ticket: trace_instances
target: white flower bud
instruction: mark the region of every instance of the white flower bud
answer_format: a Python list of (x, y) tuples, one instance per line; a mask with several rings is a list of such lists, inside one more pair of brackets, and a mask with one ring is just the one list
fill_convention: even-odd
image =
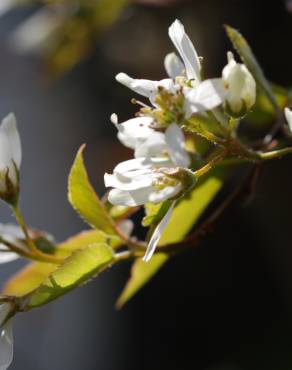
[(249, 71), (244, 64), (238, 63), (235, 61), (232, 53), (229, 51), (227, 55), (228, 59), (228, 64), (224, 68), (222, 72), (222, 76), (225, 88), (227, 90), (227, 94), (225, 102), (225, 106), (227, 113), (234, 117), (240, 117), (245, 115), (252, 107), (255, 103), (256, 97), (256, 83), (253, 77)]
[(15, 203), (18, 197), (19, 187), (19, 170), (21, 162), (21, 146), (19, 134), (17, 128), (15, 116), (13, 114), (9, 114), (8, 116), (4, 118), (0, 127), (0, 198), (10, 203)]

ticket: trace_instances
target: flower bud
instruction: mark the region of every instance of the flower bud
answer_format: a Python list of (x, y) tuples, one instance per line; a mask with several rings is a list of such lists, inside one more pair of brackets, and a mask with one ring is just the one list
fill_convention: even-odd
[(17, 202), (19, 190), (19, 169), (21, 161), (21, 146), (19, 134), (17, 128), (15, 116), (13, 114), (9, 114), (6, 118), (4, 118), (0, 127), (0, 198), (7, 202), (11, 204), (15, 204)]
[(244, 64), (238, 63), (235, 61), (232, 53), (229, 51), (227, 55), (228, 59), (228, 64), (224, 68), (222, 72), (222, 76), (225, 88), (227, 90), (227, 94), (225, 102), (225, 107), (226, 113), (233, 117), (238, 118), (244, 116), (252, 107), (255, 103), (256, 97), (256, 84), (254, 79), (252, 75), (249, 71)]

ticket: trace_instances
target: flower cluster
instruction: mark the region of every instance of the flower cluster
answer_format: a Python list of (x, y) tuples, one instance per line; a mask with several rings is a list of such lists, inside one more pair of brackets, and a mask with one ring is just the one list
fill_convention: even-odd
[(134, 150), (134, 159), (123, 162), (117, 165), (111, 174), (106, 173), (104, 178), (106, 187), (112, 188), (109, 193), (108, 198), (112, 204), (132, 207), (149, 203), (159, 203), (169, 199), (173, 200), (172, 205), (155, 231), (148, 246), (144, 260), (149, 260), (152, 255), (177, 199), (195, 183), (196, 178), (191, 171), (191, 158), (186, 148), (183, 128), (188, 126), (188, 121), (192, 116), (214, 110), (217, 106), (222, 106), (226, 113), (234, 117), (240, 117), (246, 114), (255, 103), (256, 91), (255, 81), (245, 65), (236, 63), (232, 54), (228, 52), (228, 63), (224, 69), (220, 78), (202, 79), (202, 61), (180, 21), (176, 20), (169, 28), (169, 36), (179, 55), (171, 53), (166, 56), (164, 63), (168, 78), (158, 81), (132, 78), (124, 73), (120, 73), (116, 76), (116, 80), (138, 94), (149, 99), (150, 105), (138, 102), (142, 107), (136, 117), (122, 123), (118, 123), (117, 115), (113, 113), (111, 120), (118, 130), (118, 138), (126, 146)]

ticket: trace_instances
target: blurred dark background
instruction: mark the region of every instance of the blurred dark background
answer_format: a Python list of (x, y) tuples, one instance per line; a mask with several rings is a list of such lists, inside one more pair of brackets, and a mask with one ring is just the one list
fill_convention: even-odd
[[(128, 276), (130, 266), (126, 264), (113, 269), (88, 285), (43, 308), (18, 316), (15, 321), (15, 360), (10, 370), (78, 370), (185, 369), (232, 370), (287, 370), (292, 368), (292, 259), (291, 246), (292, 172), (291, 157), (264, 166), (253, 203), (245, 207), (238, 203), (230, 209), (211, 235), (195, 250), (184, 254), (170, 261), (154, 279), (121, 311), (115, 311), (114, 304)], [(292, 52), (291, 47), (292, 23), (291, 2), (255, 0), (222, 0), (164, 1), (144, 0), (127, 8), (118, 21), (100, 37), (93, 54), (58, 81), (50, 84), (45, 80), (39, 58), (29, 55), (17, 55), (11, 48), (8, 42), (10, 32), (31, 13), (30, 9), (16, 9), (0, 19), (0, 112), (2, 117), (12, 110), (17, 115), (23, 143), (22, 190), (22, 208), (29, 224), (50, 231), (59, 241), (86, 227), (71, 208), (66, 199), (66, 179), (76, 151), (81, 143), (87, 142), (86, 159), (91, 178), (99, 193), (103, 193), (103, 173), (132, 154), (119, 144), (109, 121), (111, 112), (117, 112), (122, 120), (129, 118), (135, 109), (129, 102), (133, 94), (115, 82), (114, 75), (122, 71), (141, 78), (160, 79), (164, 77), (163, 62), (164, 55), (173, 49), (167, 35), (167, 28), (175, 18), (181, 19), (198, 50), (207, 62), (207, 74), (220, 75), (230, 45), (221, 25), (227, 23), (241, 30), (251, 44), (269, 79), (288, 87), (292, 80)], [(0, 276), (3, 282), (24, 263), (18, 262), (1, 266)], [(5, 206), (1, 205), (1, 222), (11, 221), (11, 217)]]

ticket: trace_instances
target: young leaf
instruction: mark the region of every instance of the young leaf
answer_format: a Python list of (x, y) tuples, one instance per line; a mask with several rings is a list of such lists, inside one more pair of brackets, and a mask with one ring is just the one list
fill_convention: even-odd
[(87, 282), (111, 264), (114, 259), (114, 254), (112, 249), (106, 244), (99, 243), (91, 245), (81, 250), (76, 251), (69, 257), (53, 272), (48, 276), (38, 288), (27, 296), (24, 296), (20, 304), (21, 310), (25, 311), (45, 304), (60, 297), (75, 288)]
[(270, 85), (263, 72), (259, 64), (250, 47), (245, 38), (241, 35), (239, 31), (227, 25), (225, 25), (226, 32), (234, 47), (249, 70), (262, 90), (263, 90), (273, 106), (276, 112), (279, 110), (278, 105)]
[(75, 235), (64, 241), (57, 246), (56, 256), (65, 257), (69, 256), (75, 251), (79, 249), (83, 249), (89, 245), (99, 243), (104, 243), (109, 245), (113, 248), (117, 248), (122, 244), (121, 240), (117, 237), (112, 235), (108, 235), (100, 230), (88, 230), (79, 233)]
[[(26, 266), (15, 275), (11, 277), (4, 287), (4, 294), (16, 296), (22, 296), (29, 293), (34, 290), (54, 271), (58, 268), (58, 265), (38, 262), (32, 262)], [(94, 230), (87, 230), (89, 231), (84, 231), (68, 239), (57, 246), (56, 252), (56, 256), (65, 258), (71, 255), (75, 250), (82, 249), (92, 244), (99, 243), (105, 243), (109, 244), (114, 248), (120, 246), (120, 241), (115, 237), (109, 236), (100, 231)]]
[[(189, 196), (182, 200), (174, 210), (171, 218), (160, 240), (160, 245), (175, 242), (182, 240), (194, 225), (212, 200), (219, 191), (222, 186), (225, 173), (222, 168), (220, 173), (218, 169), (216, 175), (213, 170), (213, 174), (208, 176), (191, 192)], [(127, 283), (117, 302), (117, 306), (120, 308), (140, 290), (159, 270), (164, 265), (168, 259), (167, 255), (163, 253), (157, 253), (152, 257), (150, 261), (146, 263), (141, 260), (136, 260), (133, 264), (130, 278)]]
[(84, 164), (83, 155), (84, 145), (82, 145), (77, 154), (69, 175), (68, 184), (68, 197), (70, 202), (73, 207), (86, 222), (93, 227), (101, 230), (108, 234), (115, 234), (113, 222), (90, 184)]
[(59, 267), (55, 264), (44, 263), (40, 262), (33, 262), (24, 267), (22, 270), (18, 271), (16, 275), (12, 276), (9, 280), (4, 286), (3, 290), (3, 294), (7, 295), (20, 297), (25, 295), (29, 293), (35, 289), (54, 271)]

